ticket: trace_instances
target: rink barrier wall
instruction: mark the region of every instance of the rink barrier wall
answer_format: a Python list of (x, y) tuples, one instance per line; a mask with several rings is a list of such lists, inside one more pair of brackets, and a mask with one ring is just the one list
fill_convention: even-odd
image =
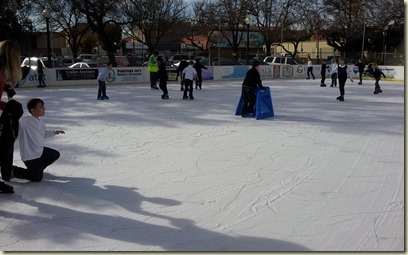
[[(71, 86), (98, 85), (96, 78), (101, 68), (78, 69), (64, 68), (54, 68), (50, 69), (44, 69), (45, 81), (47, 86)], [(114, 67), (110, 72), (109, 78), (107, 80), (107, 85), (122, 84), (149, 84), (150, 76), (146, 67)], [(290, 65), (286, 66), (276, 65), (261, 65), (259, 70), (261, 75), (262, 80), (279, 79), (301, 79), (307, 77), (307, 65)], [(202, 71), (203, 80), (243, 80), (247, 71), (250, 67), (245, 65), (243, 66), (210, 66)], [(387, 77), (386, 81), (393, 81), (404, 82), (404, 66), (379, 66)], [(32, 68), (26, 78), (20, 82), (19, 87), (34, 87), (38, 85), (38, 72)], [(176, 81), (177, 77), (176, 67), (168, 67), (169, 81)], [(320, 80), (321, 76), (320, 71), (322, 66), (318, 65), (314, 65), (313, 70), (316, 80)], [(357, 67), (352, 66), (353, 79), (357, 80), (359, 75)], [(373, 80), (373, 78), (367, 76), (363, 76), (363, 80)], [(327, 71), (326, 80), (331, 79)]]

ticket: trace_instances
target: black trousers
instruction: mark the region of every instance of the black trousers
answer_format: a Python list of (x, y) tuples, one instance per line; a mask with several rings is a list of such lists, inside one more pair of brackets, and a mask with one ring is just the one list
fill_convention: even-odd
[(196, 80), (196, 88), (199, 87), (201, 88), (202, 84), (202, 73), (201, 72), (197, 72), (197, 79), (199, 80)]
[(248, 113), (253, 113), (254, 107), (256, 102), (256, 98), (255, 91), (253, 88), (243, 87), (242, 90), (242, 115), (246, 115)]
[(315, 78), (315, 77), (313, 73), (313, 67), (308, 67), (307, 71), (307, 75), (309, 79), (310, 78), (310, 74), (314, 80)]
[(106, 96), (106, 83), (107, 82), (103, 81), (98, 80), (99, 85), (98, 92), (98, 97), (101, 97)]
[(168, 95), (167, 82), (168, 81), (163, 80), (165, 81), (160, 80), (159, 85), (159, 86), (163, 93), (163, 95)]
[(343, 96), (345, 95), (345, 85), (347, 78), (348, 77), (344, 78), (339, 77), (339, 85), (340, 95)]
[(40, 86), (44, 86), (46, 85), (43, 76), (44, 78), (44, 74), (43, 71), (38, 71), (38, 76), (39, 74), (38, 78), (39, 84)]
[(331, 77), (332, 81), (331, 86), (337, 86), (337, 73), (333, 73), (332, 75), (331, 73)]
[(193, 81), (189, 79), (185, 79), (184, 82), (185, 87), (184, 89), (183, 98), (186, 98), (187, 96), (187, 91), (188, 91), (190, 99), (193, 98)]
[(326, 74), (324, 73), (322, 73), (321, 76), (322, 76), (321, 80), (321, 84), (324, 84), (326, 78)]
[(14, 170), (16, 173), (16, 177), (29, 180), (33, 182), (40, 182), (43, 178), (43, 173), (45, 169), (46, 168), (53, 163), (60, 157), (60, 153), (56, 150), (51, 148), (46, 147), (45, 146), (42, 154), (41, 157), (36, 159), (25, 161), (24, 162), (25, 166), (26, 164), (27, 169), (22, 168), (18, 167)]
[(11, 143), (5, 144), (1, 144), (0, 149), (0, 160), (1, 176), (3, 180), (8, 181), (10, 180), (12, 168), (13, 161), (14, 145), (14, 138)]

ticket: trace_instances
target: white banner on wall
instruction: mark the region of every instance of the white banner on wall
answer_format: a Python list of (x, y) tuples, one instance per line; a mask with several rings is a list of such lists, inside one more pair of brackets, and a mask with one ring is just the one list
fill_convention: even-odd
[[(64, 68), (48, 69), (44, 69), (45, 78), (46, 86), (90, 85), (98, 85), (96, 78), (101, 69), (92, 68), (86, 69), (76, 69)], [(113, 68), (107, 80), (108, 84), (149, 84), (149, 74), (146, 67), (127, 67), (125, 68)], [(262, 65), (259, 70), (262, 79), (273, 79), (277, 78), (288, 79), (292, 78), (303, 79), (307, 77), (307, 65), (287, 65), (283, 66), (273, 65)], [(243, 79), (247, 71), (250, 67), (246, 66), (231, 67), (220, 66), (212, 66), (213, 76), (213, 80)], [(404, 81), (404, 66), (379, 66), (387, 77), (387, 80), (400, 81)], [(19, 87), (33, 87), (39, 85), (38, 78), (38, 74), (36, 70), (31, 69), (26, 78), (20, 82)], [(321, 65), (313, 65), (313, 71), (316, 78), (320, 78)], [(358, 73), (353, 65), (353, 79), (358, 79)], [(330, 78), (327, 72), (326, 78)]]

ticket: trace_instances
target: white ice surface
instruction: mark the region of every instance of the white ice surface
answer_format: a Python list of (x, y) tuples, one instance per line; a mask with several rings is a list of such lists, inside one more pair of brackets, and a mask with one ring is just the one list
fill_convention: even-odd
[[(29, 97), (40, 97), (45, 100), (46, 114), (47, 127), (66, 130), (66, 134), (46, 140), (47, 146), (60, 150), (62, 158), (46, 169), (43, 182), (31, 184), (17, 178), (11, 181), (16, 193), (12, 195), (0, 195), (0, 250), (5, 251), (404, 251), (404, 83), (380, 81), (384, 93), (373, 95), (374, 81), (365, 81), (363, 86), (347, 82), (345, 102), (334, 100), (339, 94), (338, 88), (319, 88), (319, 81), (293, 80), (268, 80), (263, 83), (271, 88), (275, 117), (263, 120), (245, 119), (234, 115), (242, 81), (204, 81), (203, 90), (194, 91), (195, 101), (183, 100), (177, 83), (169, 83), (170, 100), (160, 100), (161, 91), (150, 90), (149, 85), (107, 86), (110, 100), (96, 101), (96, 87), (34, 88), (18, 89), (16, 99), (25, 105)], [(15, 164), (23, 167), (16, 142)]]

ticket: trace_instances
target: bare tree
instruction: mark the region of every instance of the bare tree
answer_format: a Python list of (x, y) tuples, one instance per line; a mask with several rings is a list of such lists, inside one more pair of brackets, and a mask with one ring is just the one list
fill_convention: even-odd
[(90, 1), (72, 0), (67, 0), (71, 2), (72, 7), (85, 15), (87, 22), (90, 27), (98, 36), (103, 48), (106, 50), (110, 61), (116, 67), (116, 62), (114, 56), (115, 52), (120, 48), (121, 44), (121, 36), (112, 36), (112, 30), (106, 28), (110, 24), (122, 25), (122, 23), (118, 22), (117, 15), (117, 6), (118, 2), (114, 0), (94, 0)]
[[(129, 22), (130, 26), (128, 28), (128, 32), (133, 35), (136, 40), (147, 45), (149, 51), (154, 51), (162, 38), (166, 35), (174, 33), (175, 29), (174, 24), (184, 19), (185, 17), (186, 4), (181, 0), (162, 0), (158, 1), (144, 0), (126, 0), (119, 2), (121, 9), (125, 14), (123, 18), (127, 19), (121, 23)], [(138, 32), (133, 31), (132, 27), (137, 28)]]
[(89, 25), (84, 18), (83, 14), (73, 7), (71, 2), (66, 0), (56, 0), (52, 1), (48, 1), (49, 5), (52, 10), (51, 14), (53, 18), (52, 19), (56, 26), (56, 29), (61, 31), (60, 35), (64, 37), (68, 43), (71, 49), (74, 58), (76, 58), (78, 54), (82, 40), (87, 33), (90, 29)]
[(219, 0), (219, 12), (215, 15), (219, 15), (221, 27), (221, 32), (233, 51), (235, 56), (238, 57), (238, 52), (243, 36), (245, 29), (245, 20), (249, 14), (249, 5), (253, 1), (245, 0)]

